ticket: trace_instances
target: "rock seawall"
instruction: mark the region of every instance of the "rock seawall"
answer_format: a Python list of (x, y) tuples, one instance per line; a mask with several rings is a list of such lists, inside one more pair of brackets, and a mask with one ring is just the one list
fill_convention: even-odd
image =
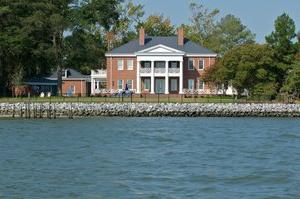
[(202, 103), (180, 104), (168, 103), (164, 104), (152, 103), (154, 104), (146, 103), (69, 103), (36, 103), (32, 104), (20, 103), (0, 103), (0, 117), (13, 117), (36, 118), (50, 118), (69, 117), (69, 118), (78, 117), (115, 116), (138, 117), (158, 117), (162, 116), (177, 117), (253, 117), (251, 116), (260, 117), (300, 117), (300, 104), (242, 104)]

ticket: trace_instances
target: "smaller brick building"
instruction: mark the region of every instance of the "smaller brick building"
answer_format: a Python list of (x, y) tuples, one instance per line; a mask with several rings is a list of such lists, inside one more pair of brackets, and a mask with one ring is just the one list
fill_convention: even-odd
[[(77, 71), (73, 69), (67, 68), (62, 71), (62, 88), (63, 96), (89, 96), (91, 87), (90, 84), (90, 76), (84, 75)], [(45, 93), (46, 93), (50, 92), (52, 96), (57, 94), (57, 73), (55, 72), (49, 77), (43, 77), (39, 78), (37, 77), (33, 78), (30, 80), (26, 81), (26, 84), (30, 86), (32, 91), (36, 94)]]

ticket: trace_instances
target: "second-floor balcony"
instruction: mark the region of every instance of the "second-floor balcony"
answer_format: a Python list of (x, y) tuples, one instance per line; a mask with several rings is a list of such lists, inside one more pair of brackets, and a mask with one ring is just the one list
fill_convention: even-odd
[(178, 74), (180, 73), (179, 62), (171, 61), (170, 62), (156, 61), (151, 63), (151, 62), (144, 61), (144, 63), (142, 60), (141, 64), (140, 73), (144, 75), (150, 75), (152, 72), (152, 68), (153, 66), (151, 64), (155, 63), (154, 64), (154, 74), (166, 74), (167, 70), (169, 74)]

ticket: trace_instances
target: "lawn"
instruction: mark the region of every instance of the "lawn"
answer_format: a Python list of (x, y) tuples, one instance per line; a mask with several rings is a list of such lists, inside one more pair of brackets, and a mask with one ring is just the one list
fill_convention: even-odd
[[(112, 103), (167, 103), (248, 103), (266, 103), (287, 102), (287, 100), (283, 101), (283, 99), (281, 99), (274, 101), (263, 100), (259, 98), (249, 99), (245, 98), (237, 99), (231, 96), (198, 96), (164, 95), (155, 95), (139, 96), (135, 95), (131, 97), (71, 97), (47, 97), (43, 98), (39, 97), (30, 97), (32, 98), (22, 97), (16, 98), (8, 97), (0, 98), (0, 103), (8, 103), (27, 102), (29, 101), (33, 103), (64, 103), (64, 102), (73, 103), (81, 102), (86, 103), (101, 103), (105, 102)], [(295, 101), (298, 103), (300, 101)]]

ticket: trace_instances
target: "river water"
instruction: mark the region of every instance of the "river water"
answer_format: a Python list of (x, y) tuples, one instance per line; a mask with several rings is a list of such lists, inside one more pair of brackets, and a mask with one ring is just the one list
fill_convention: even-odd
[(93, 118), (95, 119), (55, 120), (0, 120), (0, 198), (101, 198), (105, 199), (132, 198), (243, 198), (300, 198), (300, 119), (250, 118)]

